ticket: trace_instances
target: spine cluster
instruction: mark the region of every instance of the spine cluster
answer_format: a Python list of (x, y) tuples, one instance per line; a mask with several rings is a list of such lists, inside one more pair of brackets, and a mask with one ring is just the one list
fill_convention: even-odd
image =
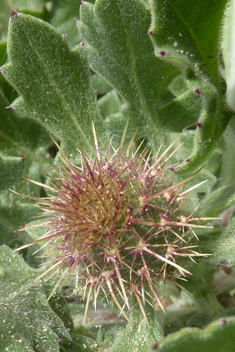
[(44, 185), (50, 194), (47, 198), (39, 199), (38, 202), (45, 218), (41, 225), (50, 229), (36, 242), (45, 241), (45, 256), (49, 258), (48, 267), (43, 275), (60, 273), (60, 277), (51, 294), (64, 284), (71, 275), (75, 274), (76, 280), (75, 291), (82, 290), (87, 299), (85, 317), (91, 298), (95, 303), (101, 290), (108, 300), (110, 296), (126, 318), (125, 307), (129, 307), (130, 297), (135, 296), (145, 316), (143, 302), (156, 300), (161, 307), (157, 291), (157, 282), (161, 279), (175, 282), (175, 277), (184, 277), (190, 274), (181, 264), (182, 258), (187, 257), (192, 258), (201, 255), (194, 250), (194, 246), (189, 244), (192, 238), (197, 238), (194, 227), (206, 227), (199, 223), (205, 219), (194, 218), (194, 213), (187, 214), (187, 200), (190, 189), (182, 190), (189, 180), (175, 184), (171, 166), (166, 165), (175, 151), (170, 154), (171, 146), (163, 153), (153, 158), (144, 154), (139, 154), (137, 150), (133, 155), (130, 151), (133, 144), (133, 139), (124, 153), (123, 149), (124, 135), (121, 144), (117, 150), (113, 150), (111, 142), (109, 148), (101, 153), (95, 135), (96, 159), (92, 161), (82, 152), (82, 163), (80, 167), (74, 166), (61, 150), (63, 163), (60, 167), (60, 179), (51, 178), (51, 185)]

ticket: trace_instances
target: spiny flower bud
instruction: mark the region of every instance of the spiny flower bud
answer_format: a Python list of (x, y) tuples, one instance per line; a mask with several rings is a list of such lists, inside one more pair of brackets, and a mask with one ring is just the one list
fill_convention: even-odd
[(60, 179), (51, 178), (51, 185), (46, 185), (31, 181), (44, 187), (52, 194), (48, 197), (37, 199), (40, 208), (44, 211), (43, 215), (45, 219), (40, 226), (46, 226), (49, 230), (35, 242), (45, 241), (44, 247), (48, 249), (44, 255), (50, 259), (47, 270), (40, 277), (46, 275), (60, 273), (61, 275), (50, 296), (75, 272), (76, 284), (75, 291), (82, 290), (87, 296), (86, 315), (91, 298), (96, 302), (98, 295), (102, 290), (106, 297), (110, 296), (123, 314), (128, 319), (124, 310), (125, 306), (129, 307), (129, 300), (131, 296), (135, 296), (145, 317), (144, 307), (144, 301), (153, 298), (161, 305), (157, 291), (156, 284), (159, 279), (174, 281), (176, 277), (191, 274), (179, 264), (183, 257), (193, 258), (200, 255), (188, 243), (193, 236), (197, 238), (194, 227), (206, 227), (197, 223), (205, 219), (194, 218), (193, 214), (187, 214), (187, 195), (191, 189), (183, 191), (183, 188), (191, 178), (175, 184), (171, 169), (165, 165), (173, 154), (175, 150), (167, 157), (172, 145), (163, 153), (153, 158), (144, 154), (139, 155), (137, 151), (131, 154), (134, 136), (125, 152), (123, 148), (125, 131), (119, 148), (113, 151), (112, 143), (102, 154), (94, 131), (96, 152), (96, 160), (90, 160), (81, 150), (82, 162), (80, 167), (73, 165), (64, 153), (60, 150), (63, 163), (60, 167)]

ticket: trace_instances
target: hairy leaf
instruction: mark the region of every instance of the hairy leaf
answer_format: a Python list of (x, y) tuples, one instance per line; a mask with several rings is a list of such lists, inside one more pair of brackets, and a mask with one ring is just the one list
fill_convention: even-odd
[(3, 64), (6, 58), (6, 45), (8, 26), (8, 18), (10, 14), (10, 10), (16, 10), (30, 14), (40, 18), (47, 19), (48, 17), (48, 12), (47, 8), (44, 3), (40, 0), (36, 0), (32, 1), (28, 0), (12, 0), (10, 1), (6, 0), (2, 0), (1, 3), (0, 26), (0, 65)]
[[(51, 303), (52, 309), (46, 300), (48, 291), (40, 282), (32, 285), (32, 280), (38, 276), (38, 273), (27, 266), (22, 258), (13, 252), (7, 246), (0, 246), (0, 274), (1, 280), (0, 303), (0, 312), (1, 316), (0, 329), (1, 340), (0, 351), (12, 351), (16, 352), (25, 350), (30, 351), (40, 351), (44, 350), (54, 352), (59, 351), (59, 341), (62, 340), (69, 342), (71, 338), (65, 324), (57, 314), (58, 314), (66, 320), (68, 317), (65, 313), (63, 306), (60, 301)], [(72, 327), (71, 322), (68, 326)]]
[[(28, 176), (27, 172), (29, 165), (28, 163), (30, 159), (30, 165), (35, 159), (35, 151), (39, 149), (45, 151), (53, 143), (49, 135), (43, 126), (38, 124), (36, 121), (25, 118), (23, 121), (18, 115), (14, 109), (5, 109), (10, 106), (9, 98), (6, 96), (14, 95), (14, 93), (7, 84), (3, 84), (4, 89), (0, 89), (0, 153), (4, 156), (15, 156), (23, 159), (25, 167), (25, 172), (24, 176)], [(37, 152), (37, 156), (44, 154), (41, 152)]]
[[(200, 0), (192, 3), (185, 0), (152, 0), (152, 23), (149, 33), (153, 41), (155, 54), (157, 58), (173, 65), (182, 71), (187, 87), (195, 95), (201, 96), (201, 109), (198, 120), (194, 143), (194, 148), (192, 153), (177, 171), (182, 172), (190, 171), (200, 166), (206, 159), (223, 132), (227, 124), (233, 113), (227, 111), (224, 96), (226, 89), (225, 84), (220, 73), (220, 48), (218, 44), (220, 36), (221, 23), (226, 5), (227, 1), (212, 0), (204, 1)], [(190, 104), (194, 104), (196, 109), (195, 101)]]
[(235, 98), (234, 76), (233, 69), (234, 71), (234, 66), (235, 34), (235, 23), (234, 19), (235, 5), (235, 1), (231, 0), (227, 9), (224, 26), (223, 45), (223, 55), (225, 70), (225, 75), (227, 86), (227, 94), (228, 102), (233, 109), (235, 108), (235, 103), (234, 96)]
[(79, 33), (76, 28), (75, 18), (79, 18), (80, 1), (74, 0), (60, 0), (55, 2), (54, 2), (52, 10), (52, 18), (50, 22), (60, 33), (66, 35), (66, 39), (69, 45), (72, 47), (80, 43), (81, 41), (81, 37)]
[(73, 340), (71, 344), (62, 344), (61, 348), (61, 352), (102, 352), (104, 351), (97, 342), (85, 336), (73, 334), (71, 334)]
[(22, 175), (24, 167), (22, 158), (14, 157), (0, 157), (0, 180), (1, 178), (0, 190), (3, 189), (7, 188), (11, 186), (16, 183), (20, 182), (21, 180)]
[[(81, 8), (81, 20), (78, 24), (78, 28), (84, 37), (87, 50), (92, 69), (105, 78), (109, 84), (113, 86), (123, 101), (120, 112), (110, 116), (106, 120), (108, 128), (115, 133), (120, 133), (129, 117), (129, 132), (131, 137), (138, 128), (137, 136), (151, 138), (158, 142), (162, 129), (173, 131), (179, 131), (197, 121), (200, 102), (197, 96), (187, 91), (185, 96), (176, 97), (171, 93), (168, 86), (173, 78), (179, 74), (179, 70), (173, 66), (155, 57), (152, 45), (148, 35), (151, 18), (150, 11), (143, 1), (137, 0), (122, 1), (98, 0), (94, 6), (88, 3), (84, 3)], [(177, 110), (177, 116), (171, 113), (173, 109)]]
[(234, 205), (235, 203), (235, 184), (233, 184), (226, 186), (222, 187), (210, 194), (203, 201), (200, 207), (199, 211), (201, 215), (206, 216), (217, 216)]
[(161, 327), (159, 323), (155, 320), (153, 309), (147, 306), (148, 305), (146, 302), (145, 308), (145, 312), (147, 316), (148, 321), (141, 315), (140, 308), (136, 306), (133, 306), (132, 311), (132, 315), (131, 320), (125, 329), (119, 333), (116, 339), (111, 348), (108, 349), (108, 352), (117, 352), (121, 351), (132, 352), (148, 352), (154, 343), (161, 340), (163, 336)]
[(235, 226), (235, 217), (233, 216), (229, 223), (229, 224), (220, 237), (214, 244), (214, 256), (220, 259), (222, 258), (226, 259), (227, 262), (232, 265), (235, 265), (235, 240), (234, 236)]
[(21, 115), (36, 119), (40, 122), (61, 139), (63, 149), (69, 157), (76, 159), (77, 149), (79, 145), (87, 152), (92, 154), (94, 150), (92, 127), (92, 121), (95, 122), (97, 133), (99, 136), (103, 133), (101, 120), (98, 114), (95, 102), (95, 95), (90, 86), (89, 69), (84, 48), (82, 45), (70, 50), (64, 37), (60, 34), (51, 26), (41, 20), (25, 15), (19, 13), (12, 16), (10, 22), (8, 40), (8, 61), (3, 68), (3, 75), (12, 85), (21, 96), (15, 100), (12, 105)]
[(0, 176), (1, 182), (0, 187), (1, 191), (0, 198), (0, 244), (4, 243), (14, 248), (20, 244), (25, 243), (29, 238), (21, 233), (14, 233), (17, 229), (32, 220), (31, 216), (38, 214), (36, 208), (32, 208), (32, 203), (26, 204), (26, 200), (19, 196), (14, 194), (8, 190), (9, 187), (22, 194), (37, 197), (41, 195), (42, 189), (38, 186), (24, 180), (22, 176), (39, 181), (44, 179), (43, 171), (49, 173), (53, 160), (49, 155), (48, 148), (52, 146), (53, 142), (44, 127), (33, 120), (26, 118), (22, 120), (13, 109), (5, 109), (10, 103), (6, 95), (10, 95), (14, 93), (7, 90), (8, 86), (4, 83), (4, 91), (0, 89), (0, 165)]
[(101, 114), (103, 118), (105, 118), (109, 116), (109, 114), (119, 113), (118, 112), (119, 110), (120, 100), (116, 92), (115, 91), (111, 91), (106, 94), (98, 100), (98, 106)]
[(2, 41), (6, 41), (7, 37), (8, 23), (8, 17), (10, 13), (10, 9), (14, 10), (18, 9), (19, 11), (26, 12), (24, 11), (30, 12), (35, 15), (41, 13), (41, 16), (44, 7), (43, 2), (40, 0), (31, 1), (29, 0), (14, 0), (10, 1), (6, 0), (1, 1), (1, 17), (0, 36), (0, 40)]
[(221, 319), (212, 323), (202, 330), (197, 328), (185, 328), (178, 332), (171, 334), (163, 340), (160, 344), (156, 346), (155, 350), (158, 352), (180, 352), (184, 351), (197, 352), (212, 352), (217, 351), (215, 352), (233, 351), (235, 347), (234, 333), (235, 323), (235, 318), (227, 318)]

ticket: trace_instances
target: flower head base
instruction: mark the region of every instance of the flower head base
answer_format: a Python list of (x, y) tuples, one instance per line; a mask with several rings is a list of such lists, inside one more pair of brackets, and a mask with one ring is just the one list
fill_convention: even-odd
[(179, 264), (183, 257), (193, 258), (200, 255), (187, 243), (195, 236), (194, 227), (206, 227), (196, 223), (204, 219), (193, 218), (193, 214), (186, 214), (187, 194), (190, 190), (182, 191), (189, 179), (174, 185), (171, 168), (165, 165), (175, 151), (166, 158), (171, 146), (160, 156), (160, 152), (153, 160), (143, 155), (131, 154), (130, 150), (133, 143), (133, 137), (125, 153), (123, 150), (124, 134), (120, 147), (113, 151), (112, 145), (101, 154), (95, 135), (95, 143), (97, 156), (94, 161), (89, 160), (82, 152), (82, 163), (81, 167), (74, 166), (61, 150), (63, 164), (60, 168), (61, 175), (60, 179), (51, 179), (51, 186), (41, 185), (47, 188), (52, 196), (38, 199), (39, 206), (44, 212), (45, 219), (40, 226), (50, 227), (48, 231), (35, 242), (45, 241), (45, 248), (49, 248), (45, 254), (49, 259), (51, 264), (43, 275), (61, 273), (61, 276), (50, 296), (75, 272), (76, 284), (75, 291), (82, 289), (87, 296), (86, 314), (91, 297), (96, 302), (99, 292), (103, 291), (108, 300), (111, 297), (127, 319), (124, 306), (129, 307), (129, 299), (133, 294), (139, 303), (142, 311), (145, 316), (143, 306), (145, 300), (156, 299), (161, 307), (156, 288), (156, 284), (159, 279), (174, 281), (175, 277), (191, 274)]

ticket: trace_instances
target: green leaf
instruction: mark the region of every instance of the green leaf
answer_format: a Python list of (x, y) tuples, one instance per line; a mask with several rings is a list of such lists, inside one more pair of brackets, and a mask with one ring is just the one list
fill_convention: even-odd
[[(1, 317), (0, 326), (1, 341), (0, 348), (0, 352), (11, 351), (17, 352), (20, 351), (44, 351), (59, 352), (59, 339), (70, 342), (71, 338), (65, 324), (60, 317), (62, 317), (66, 320), (69, 317), (63, 312), (64, 308), (60, 301), (51, 303), (52, 309), (46, 300), (48, 293), (48, 287), (44, 286), (39, 281), (32, 286), (32, 280), (38, 276), (38, 272), (33, 270), (25, 264), (24, 260), (18, 255), (5, 246), (0, 246), (0, 274), (1, 280), (0, 303), (0, 313)], [(70, 321), (67, 327), (72, 326)]]
[(233, 161), (235, 157), (235, 119), (233, 118), (232, 118), (229, 123), (223, 135), (223, 138), (221, 142), (221, 159), (222, 163), (221, 168), (221, 172), (219, 176), (221, 178), (220, 183), (221, 186), (223, 186), (231, 184), (235, 182), (235, 165)]
[[(191, 187), (195, 187), (195, 189), (191, 190), (190, 195), (190, 197), (196, 197), (196, 204), (198, 201), (199, 196), (198, 193), (209, 193), (211, 189), (216, 182), (217, 180), (215, 176), (212, 173), (205, 169), (203, 169), (199, 172), (186, 184), (184, 189), (190, 189)], [(182, 177), (179, 177), (179, 180), (182, 180)]]
[(6, 58), (6, 45), (8, 26), (8, 18), (10, 14), (10, 10), (16, 10), (33, 15), (37, 17), (45, 19), (48, 18), (48, 12), (46, 7), (42, 0), (37, 0), (32, 1), (28, 0), (12, 0), (10, 1), (6, 0), (2, 0), (1, 3), (0, 27), (0, 65), (3, 64)]
[(104, 351), (97, 342), (85, 336), (73, 334), (71, 334), (73, 340), (71, 344), (64, 345), (62, 344), (61, 348), (61, 352), (102, 352)]
[[(36, 216), (38, 211), (33, 205), (31, 200), (27, 200), (9, 191), (7, 188), (10, 187), (15, 191), (27, 196), (38, 197), (45, 195), (41, 187), (30, 182), (23, 180), (22, 176), (39, 182), (45, 182), (45, 177), (44, 173), (49, 173), (55, 176), (56, 168), (50, 169), (53, 164), (53, 159), (49, 152), (49, 148), (53, 146), (53, 142), (50, 137), (45, 128), (36, 121), (28, 118), (23, 119), (19, 117), (15, 110), (5, 108), (11, 104), (6, 96), (14, 95), (8, 84), (5, 81), (3, 85), (4, 90), (0, 90), (0, 144), (1, 148), (0, 155), (0, 176), (1, 182), (0, 189), (2, 190), (0, 196), (0, 244), (6, 244), (12, 248), (15, 248), (30, 242), (30, 237), (24, 232), (15, 232), (20, 228), (32, 220), (32, 216)], [(33, 257), (34, 263), (39, 261)], [(30, 253), (30, 249), (24, 252)], [(29, 263), (32, 264), (31, 258)]]
[(76, 28), (75, 18), (79, 18), (80, 5), (81, 5), (80, 1), (74, 0), (60, 0), (55, 2), (54, 2), (52, 10), (53, 15), (50, 24), (56, 28), (60, 33), (66, 35), (66, 39), (69, 45), (72, 47), (80, 43), (82, 39), (79, 33)]
[[(128, 118), (130, 119), (129, 127), (130, 135), (138, 129), (137, 137), (153, 138), (157, 144), (161, 135), (160, 130), (167, 130), (178, 132), (196, 123), (201, 110), (202, 100), (192, 87), (192, 83), (188, 84), (186, 91), (176, 97), (171, 92), (171, 84), (175, 77), (179, 75), (181, 67), (174, 68), (170, 60), (163, 61), (160, 54), (157, 58), (153, 58), (153, 49), (147, 33), (150, 25), (150, 12), (147, 6), (140, 0), (132, 0), (127, 2), (119, 1), (97, 0), (94, 6), (85, 2), (81, 8), (81, 22), (78, 23), (78, 27), (85, 39), (89, 57), (92, 68), (106, 79), (116, 90), (124, 102), (119, 112), (107, 118), (107, 127), (115, 133), (120, 133)], [(213, 85), (210, 85), (211, 95), (207, 108), (211, 121), (213, 120), (210, 114), (214, 113), (214, 95), (217, 96)], [(200, 148), (208, 151), (202, 155), (207, 157), (211, 149), (211, 142), (207, 147), (206, 140), (201, 147), (202, 135), (194, 149)], [(220, 118), (224, 120), (218, 128), (221, 136), (221, 130), (225, 125), (225, 119)], [(221, 105), (219, 111), (224, 107), (224, 99), (221, 99)], [(209, 129), (201, 129), (202, 133), (211, 129), (211, 124)], [(188, 169), (188, 161), (183, 169)], [(173, 45), (171, 38), (168, 45)], [(226, 114), (227, 120), (231, 117)]]
[(41, 0), (34, 0), (33, 2), (29, 0), (15, 0), (7, 1), (9, 0), (5, 0), (1, 1), (1, 17), (0, 36), (0, 40), (2, 41), (6, 41), (7, 37), (8, 25), (8, 18), (10, 14), (10, 9), (14, 10), (18, 9), (18, 11), (22, 11), (23, 12), (27, 11), (28, 13), (30, 12), (35, 15), (41, 13), (42, 16), (42, 14), (45, 7), (45, 6)]
[[(187, 172), (197, 168), (207, 159), (215, 144), (221, 136), (233, 113), (227, 110), (224, 96), (226, 88), (220, 73), (220, 48), (218, 44), (220, 36), (221, 23), (226, 5), (227, 0), (210, 0), (206, 1), (200, 0), (192, 3), (186, 0), (152, 0), (152, 24), (149, 32), (153, 41), (155, 56), (165, 62), (169, 63), (181, 70), (187, 86), (192, 94), (200, 96), (201, 102), (201, 110), (199, 116), (197, 130), (195, 134), (194, 144), (194, 148), (189, 158), (179, 167), (178, 172)], [(192, 100), (191, 104), (197, 109), (197, 105)]]
[[(45, 128), (34, 120), (26, 118), (23, 121), (13, 109), (6, 109), (6, 107), (10, 105), (7, 95), (11, 96), (13, 93), (8, 84), (3, 85), (4, 90), (0, 90), (0, 145), (1, 147), (0, 154), (4, 160), (10, 161), (9, 157), (14, 157), (14, 162), (9, 170), (5, 169), (7, 173), (5, 181), (2, 178), (2, 184), (1, 189), (10, 187), (21, 193), (33, 196), (40, 196), (40, 187), (20, 179), (21, 175), (30, 179), (34, 179), (36, 181), (42, 181), (44, 177), (43, 172), (49, 173), (50, 168), (53, 163), (53, 159), (49, 155), (49, 148), (54, 144)], [(10, 196), (8, 200), (8, 204), (17, 200), (16, 197)], [(16, 174), (18, 169), (18, 175), (17, 182), (13, 182), (13, 178)], [(1, 201), (2, 203), (5, 197), (1, 196)], [(4, 172), (3, 168), (0, 172)]]
[(107, 93), (112, 90), (112, 87), (98, 74), (93, 74), (91, 75), (91, 79), (92, 89), (93, 87), (94, 91), (97, 91), (97, 95), (103, 95)]
[(24, 231), (16, 232), (26, 224), (34, 217), (38, 214), (38, 210), (34, 206), (32, 203), (24, 202), (18, 200), (18, 201), (10, 203), (2, 201), (0, 204), (0, 245), (5, 244), (14, 249), (15, 249), (24, 244), (31, 242), (32, 238)]
[[(183, 282), (182, 286), (186, 288), (187, 291), (193, 294), (193, 298), (191, 299), (197, 300), (197, 305), (198, 305), (197, 309), (199, 313), (206, 313), (211, 316), (212, 313), (216, 314), (220, 313), (218, 308), (219, 304), (215, 296), (212, 292), (214, 276), (218, 266), (218, 259), (216, 259), (212, 256), (198, 260), (197, 258), (197, 265), (189, 264), (187, 267), (191, 274), (187, 279), (187, 281)], [(200, 247), (200, 240), (199, 245)]]
[(203, 201), (200, 207), (199, 211), (202, 217), (203, 216), (217, 216), (221, 214), (226, 210), (230, 208), (234, 205), (235, 201), (235, 184), (230, 184), (232, 185), (225, 186), (220, 188), (207, 196)]
[(234, 55), (235, 45), (234, 47), (235, 39), (235, 27), (234, 29), (235, 23), (234, 18), (235, 2), (234, 0), (230, 0), (229, 3), (224, 21), (223, 42), (223, 57), (224, 61), (225, 69), (224, 71), (227, 85), (227, 98), (228, 102), (233, 109), (235, 108), (235, 104), (234, 99), (235, 95), (234, 78), (233, 69), (234, 71)]
[[(196, 100), (196, 104), (188, 104), (184, 96), (176, 98), (170, 91), (168, 87), (173, 78), (180, 73), (178, 69), (155, 57), (151, 42), (147, 33), (150, 25), (151, 17), (150, 11), (143, 1), (137, 0), (121, 1), (97, 0), (94, 6), (88, 3), (84, 3), (81, 8), (81, 19), (78, 23), (78, 27), (85, 39), (85, 45), (87, 49), (90, 63), (93, 70), (105, 78), (121, 97), (123, 104), (120, 109), (120, 113), (110, 116), (107, 121), (109, 129), (115, 133), (124, 127), (128, 118), (130, 119), (128, 129), (131, 137), (138, 128), (137, 137), (147, 137), (158, 141), (161, 134), (159, 128), (179, 131), (197, 121), (197, 107), (198, 97), (190, 92), (185, 94), (189, 96), (188, 101)], [(173, 124), (173, 115), (167, 112), (173, 108), (180, 108), (177, 122)], [(179, 116), (183, 111), (183, 116)]]
[(131, 319), (126, 328), (118, 334), (118, 335), (112, 346), (108, 350), (108, 352), (118, 352), (122, 351), (129, 352), (148, 352), (151, 346), (156, 342), (161, 340), (163, 336), (161, 327), (155, 318), (153, 308), (150, 308), (146, 302), (144, 309), (148, 319), (148, 324), (141, 314), (140, 309), (137, 305), (132, 307), (132, 314)]
[(235, 326), (235, 318), (230, 317), (218, 320), (212, 323), (202, 330), (197, 328), (187, 328), (183, 329), (178, 332), (171, 334), (158, 344), (155, 349), (159, 352), (180, 352), (184, 351), (197, 352), (222, 352), (233, 351), (235, 348), (234, 330)]
[(0, 177), (1, 181), (0, 186), (0, 190), (10, 187), (14, 184), (19, 182), (22, 180), (22, 176), (24, 168), (24, 164), (22, 158), (16, 157), (1, 157), (0, 155)]
[(219, 239), (214, 243), (214, 255), (215, 257), (220, 259), (222, 258), (226, 259), (227, 262), (234, 266), (235, 262), (235, 241), (234, 237), (235, 225), (235, 217), (232, 217), (227, 227), (223, 232)]
[[(0, 136), (1, 154), (11, 156), (26, 157), (25, 163), (27, 163), (28, 158), (36, 159), (35, 154), (36, 150), (40, 148), (48, 148), (52, 143), (51, 139), (49, 135), (43, 126), (38, 124), (35, 120), (25, 118), (24, 120), (21, 119), (14, 109), (5, 109), (10, 106), (10, 102), (7, 96), (14, 96), (14, 93), (8, 84), (2, 84), (3, 89), (0, 88)], [(38, 158), (38, 152), (37, 155)]]
[(94, 151), (94, 146), (92, 128), (92, 121), (94, 121), (97, 129), (97, 133), (100, 137), (103, 131), (102, 126), (102, 122), (98, 114), (95, 101), (95, 95), (90, 86), (89, 73), (89, 68), (84, 47), (82, 45), (70, 50), (63, 36), (57, 32), (54, 28), (45, 22), (27, 15), (17, 14), (10, 18), (8, 41), (8, 61), (3, 68), (3, 75), (17, 91), (21, 95), (12, 104), (13, 108), (23, 116), (25, 116), (36, 119), (62, 140), (62, 148), (69, 157), (76, 159), (77, 149), (79, 145), (87, 152), (92, 154)]
[[(45, 179), (43, 172), (49, 173), (53, 160), (49, 155), (48, 149), (53, 143), (49, 135), (43, 126), (31, 119), (26, 118), (22, 120), (13, 109), (4, 109), (10, 104), (4, 91), (0, 89), (0, 144), (1, 148), (0, 155), (0, 174), (1, 182), (0, 189), (2, 190), (0, 196), (0, 228), (1, 244), (5, 243), (14, 248), (18, 245), (26, 242), (29, 238), (15, 232), (19, 227), (24, 225), (29, 222), (32, 215), (36, 215), (36, 208), (32, 208), (32, 204), (26, 204), (25, 198), (22, 203), (23, 198), (10, 192), (7, 188), (10, 187), (21, 194), (38, 197), (43, 194), (40, 187), (22, 179), (22, 176), (41, 182)], [(7, 91), (7, 85), (3, 85), (5, 90), (9, 95), (13, 94)], [(7, 190), (3, 191), (4, 187)]]
[(104, 119), (111, 114), (117, 113), (119, 111), (120, 101), (120, 100), (116, 92), (114, 90), (110, 92), (109, 92), (102, 97), (98, 100), (98, 105), (101, 115)]
[[(190, 67), (198, 77), (194, 76), (195, 84), (199, 84), (201, 79), (203, 78), (202, 74), (207, 75), (211, 78), (212, 83), (219, 89), (221, 89), (221, 77), (219, 69), (219, 52), (220, 48), (218, 45), (222, 20), (227, 0), (206, 0), (208, 1), (199, 0), (193, 3), (186, 0), (165, 0), (161, 1), (157, 0), (152, 0), (152, 13), (153, 15), (151, 27), (152, 32), (151, 34), (155, 47), (155, 52), (158, 57), (165, 56), (158, 52), (164, 47), (170, 50), (169, 58), (166, 51), (166, 60), (168, 60), (173, 64), (187, 72)], [(193, 63), (197, 63), (197, 67), (193, 70)], [(203, 70), (202, 73), (197, 69)], [(209, 94), (209, 85), (207, 91)]]
[[(183, 93), (169, 103), (159, 111), (159, 117), (160, 121), (159, 123), (162, 128), (168, 129), (175, 132), (180, 132), (184, 129), (193, 125), (197, 121), (200, 110), (201, 104), (199, 97), (195, 96), (195, 94), (188, 90)], [(194, 109), (191, 108), (194, 107)]]

